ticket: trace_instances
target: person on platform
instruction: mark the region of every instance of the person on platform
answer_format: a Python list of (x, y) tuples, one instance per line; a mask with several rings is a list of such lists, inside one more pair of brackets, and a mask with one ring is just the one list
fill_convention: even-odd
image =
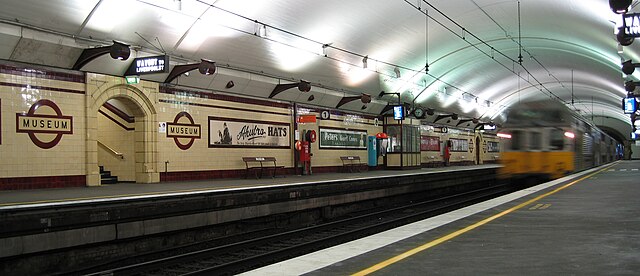
[(449, 166), (450, 164), (450, 159), (451, 155), (450, 150), (450, 141), (446, 141), (445, 143), (444, 152), (444, 164), (445, 166)]

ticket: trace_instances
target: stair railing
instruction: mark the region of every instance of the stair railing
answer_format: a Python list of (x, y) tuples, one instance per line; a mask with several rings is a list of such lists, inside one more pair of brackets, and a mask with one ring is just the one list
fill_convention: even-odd
[(112, 154), (120, 158), (120, 159), (124, 159), (124, 157), (123, 153), (121, 153), (108, 146), (103, 143), (99, 141), (97, 141), (98, 145), (99, 145), (106, 150)]

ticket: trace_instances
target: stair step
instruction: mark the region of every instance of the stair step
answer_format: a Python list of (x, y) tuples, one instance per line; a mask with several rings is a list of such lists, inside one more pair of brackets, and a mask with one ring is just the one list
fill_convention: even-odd
[(101, 180), (101, 184), (114, 184), (118, 183), (118, 179), (117, 176), (111, 176), (113, 177), (102, 178)]

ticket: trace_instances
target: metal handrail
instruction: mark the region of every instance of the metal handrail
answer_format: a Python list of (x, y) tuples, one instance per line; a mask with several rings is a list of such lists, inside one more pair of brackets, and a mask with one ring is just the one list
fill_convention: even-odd
[(120, 159), (124, 159), (124, 157), (123, 153), (118, 152), (112, 148), (99, 141), (97, 141), (98, 144), (108, 151), (114, 155), (118, 156)]

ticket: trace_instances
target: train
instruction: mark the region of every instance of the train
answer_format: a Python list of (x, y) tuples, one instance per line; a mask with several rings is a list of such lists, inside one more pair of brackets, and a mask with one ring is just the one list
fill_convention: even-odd
[(556, 179), (569, 174), (605, 164), (617, 160), (619, 156), (619, 142), (599, 129), (592, 123), (560, 102), (551, 100), (518, 103), (510, 107), (506, 114), (506, 120), (498, 132), (498, 137), (502, 138), (502, 147), (499, 162), (502, 166), (498, 172), (498, 178), (518, 181), (522, 180), (545, 181)]

